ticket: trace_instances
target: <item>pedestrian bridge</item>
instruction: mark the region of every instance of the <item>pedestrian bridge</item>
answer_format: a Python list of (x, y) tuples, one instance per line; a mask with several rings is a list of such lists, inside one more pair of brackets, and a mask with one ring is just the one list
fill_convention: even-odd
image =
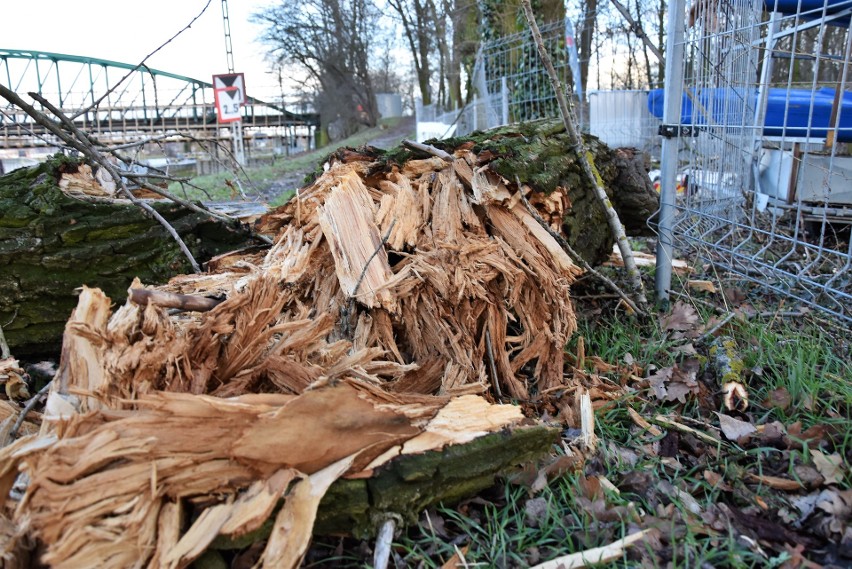
[[(147, 67), (88, 57), (38, 51), (0, 49), (0, 82), (38, 109), (44, 108), (27, 94), (34, 91), (58, 108), (80, 128), (104, 144), (117, 145), (153, 139), (172, 141), (208, 141), (230, 138), (231, 129), (218, 123), (212, 83)], [(250, 146), (253, 139), (288, 141), (291, 146), (298, 137), (310, 139), (319, 123), (317, 114), (292, 112), (279, 104), (266, 102), (249, 97), (242, 110), (243, 136)], [(57, 138), (20, 108), (0, 97), (0, 149), (51, 147), (61, 146)]]

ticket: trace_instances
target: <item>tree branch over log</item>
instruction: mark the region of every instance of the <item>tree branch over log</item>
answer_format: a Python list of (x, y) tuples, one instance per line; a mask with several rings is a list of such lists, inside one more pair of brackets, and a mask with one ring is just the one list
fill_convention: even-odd
[(547, 71), (556, 96), (565, 127), (573, 143), (578, 159), (583, 171), (606, 213), (607, 220), (615, 238), (622, 256), (629, 281), (633, 289), (634, 298), (642, 313), (646, 313), (647, 303), (640, 273), (636, 265), (624, 228), (607, 195), (599, 174), (577, 128), (577, 122), (573, 107), (567, 98), (545, 47), (529, 0), (522, 0), (523, 9), (542, 61)]
[(132, 288), (130, 291), (130, 301), (141, 306), (145, 306), (149, 304), (159, 306), (165, 308), (171, 308), (188, 311), (206, 312), (211, 310), (224, 301), (214, 298), (188, 295), (156, 290)]
[(519, 179), (516, 175), (516, 182), (520, 199), (528, 211), (533, 217), (560, 245), (566, 253), (586, 271), (599, 279), (630, 307), (634, 312), (645, 317), (647, 313), (639, 309), (635, 303), (610, 279), (592, 267), (580, 254), (576, 252), (562, 235), (552, 229), (542, 217), (538, 213), (526, 197)]
[(87, 135), (79, 130), (74, 123), (58, 109), (36, 93), (28, 93), (35, 99), (44, 105), (62, 121), (62, 125), (66, 127), (71, 133), (66, 131), (42, 113), (27, 103), (11, 90), (0, 83), (0, 95), (23, 110), (37, 122), (64, 141), (64, 142), (107, 170), (123, 193), (128, 199), (161, 224), (173, 238), (189, 261), (195, 272), (201, 272), (200, 267), (184, 242), (171, 225), (155, 210), (148, 204), (134, 196), (130, 191), (116, 167), (100, 152), (94, 148)]

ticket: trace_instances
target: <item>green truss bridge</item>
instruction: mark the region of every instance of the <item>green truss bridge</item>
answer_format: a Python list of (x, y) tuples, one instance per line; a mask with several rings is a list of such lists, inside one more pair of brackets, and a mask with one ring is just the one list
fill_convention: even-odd
[[(218, 124), (212, 83), (141, 66), (94, 58), (38, 51), (0, 49), (0, 81), (26, 101), (40, 108), (26, 93), (36, 92), (60, 109), (81, 129), (108, 145), (118, 145), (152, 139), (181, 142), (227, 140), (231, 131), (228, 125)], [(292, 146), (299, 138), (310, 141), (320, 120), (316, 114), (291, 112), (281, 106), (249, 97), (242, 111), (243, 136), (248, 150), (258, 140), (288, 141)], [(0, 149), (26, 149), (61, 146), (58, 140), (19, 108), (0, 98)]]

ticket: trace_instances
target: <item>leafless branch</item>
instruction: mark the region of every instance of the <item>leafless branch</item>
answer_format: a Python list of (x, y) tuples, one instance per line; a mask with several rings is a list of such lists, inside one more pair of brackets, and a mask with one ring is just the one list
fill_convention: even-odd
[(602, 182), (578, 129), (576, 117), (571, 104), (568, 100), (550, 57), (545, 47), (529, 0), (522, 0), (522, 6), (541, 59), (546, 69), (556, 96), (562, 119), (584, 174), (605, 212), (608, 223), (621, 253), (628, 279), (632, 287), (635, 304), (642, 307), (641, 314), (646, 314), (647, 301), (639, 271), (623, 226), (607, 195)]
[(112, 93), (129, 77), (141, 68), (146, 67), (145, 62), (151, 57), (191, 27), (207, 10), (212, 0), (208, 0), (200, 12), (185, 26), (179, 31), (149, 54), (137, 65), (121, 78), (116, 84), (111, 87), (99, 98), (89, 106), (81, 110), (70, 118), (73, 120), (98, 107), (102, 101)]

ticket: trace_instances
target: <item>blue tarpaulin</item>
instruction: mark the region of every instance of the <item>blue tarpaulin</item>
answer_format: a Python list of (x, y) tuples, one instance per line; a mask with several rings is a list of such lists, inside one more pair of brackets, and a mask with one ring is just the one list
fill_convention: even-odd
[[(797, 89), (770, 88), (768, 94), (767, 108), (763, 132), (764, 136), (778, 136), (823, 138), (827, 136), (835, 93), (835, 89), (825, 88), (814, 91)], [(749, 90), (726, 88), (693, 88), (683, 95), (680, 124), (694, 126), (708, 125), (729, 126), (749, 126), (753, 120), (753, 112), (757, 99), (757, 89)], [(852, 142), (852, 92), (844, 92), (839, 109), (840, 118), (836, 140), (844, 142)], [(658, 118), (663, 118), (664, 89), (656, 89), (649, 93), (648, 106), (651, 113)]]

